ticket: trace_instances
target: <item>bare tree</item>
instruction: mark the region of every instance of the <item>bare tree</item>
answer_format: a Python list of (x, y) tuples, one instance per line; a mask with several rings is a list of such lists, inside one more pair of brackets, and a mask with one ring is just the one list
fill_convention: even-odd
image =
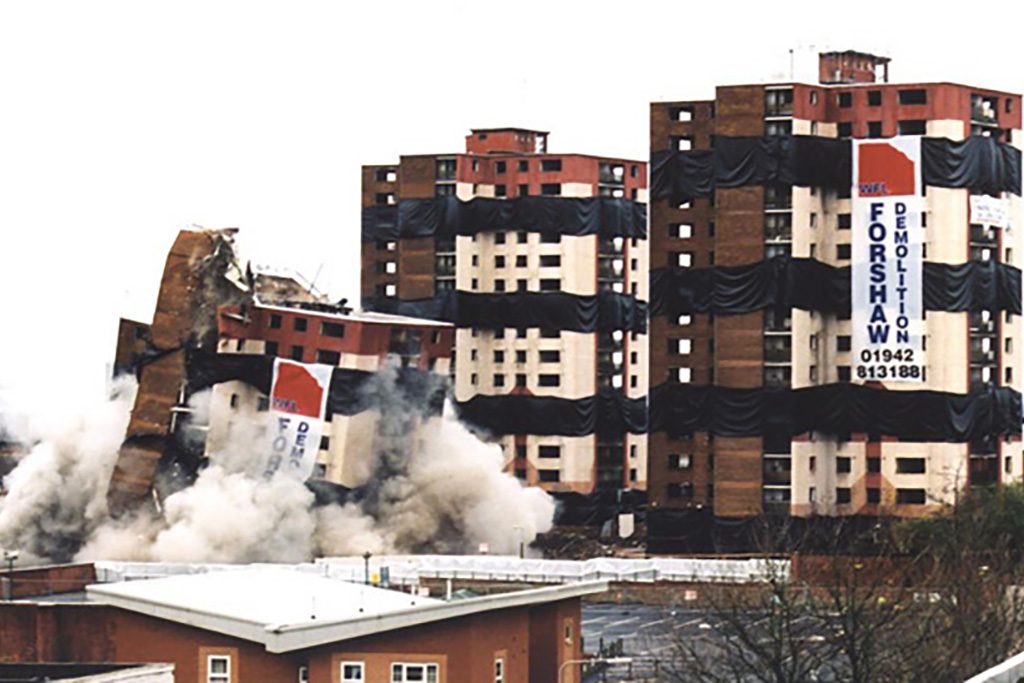
[(998, 490), (971, 492), (940, 516), (857, 531), (840, 519), (818, 527), (828, 529), (827, 535), (804, 533), (794, 540), (790, 522), (782, 522), (770, 532), (770, 549), (777, 550), (777, 539), (785, 539), (795, 549), (789, 574), (768, 563), (763, 581), (748, 585), (713, 586), (703, 591), (706, 624), (702, 632), (674, 636), (671, 663), (664, 668), (663, 680), (714, 683), (724, 681), (781, 682), (796, 681), (906, 682), (915, 681), (961, 681), (1024, 649), (1024, 489), (1007, 487)]

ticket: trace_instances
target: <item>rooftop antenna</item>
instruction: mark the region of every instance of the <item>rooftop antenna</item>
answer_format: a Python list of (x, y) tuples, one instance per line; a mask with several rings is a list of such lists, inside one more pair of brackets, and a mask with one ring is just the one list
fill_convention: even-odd
[(310, 291), (316, 293), (316, 283), (322, 271), (324, 266), (324, 262), (321, 262), (310, 284)]
[(794, 48), (789, 48), (790, 73), (790, 81), (795, 81), (795, 69), (794, 52)]

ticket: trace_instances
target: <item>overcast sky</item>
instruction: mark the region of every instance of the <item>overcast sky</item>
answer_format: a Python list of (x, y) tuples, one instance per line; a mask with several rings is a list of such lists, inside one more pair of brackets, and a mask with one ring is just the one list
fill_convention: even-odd
[[(509, 125), (550, 130), (549, 149), (646, 158), (650, 100), (710, 98), (715, 84), (789, 79), (789, 48), (806, 57), (819, 48), (876, 50), (892, 57), (891, 81), (948, 80), (1024, 92), (1019, 2), (987, 2), (972, 21), (969, 7), (917, 2), (623, 2), (530, 0), (496, 3), (462, 1), (318, 2), (60, 2), (4, 0), (0, 5), (0, 297), (0, 387), (81, 393), (99, 391), (113, 351), (119, 315), (150, 321), (164, 258), (178, 228), (240, 226), (241, 247), (254, 262), (294, 267), (338, 296), (358, 297), (359, 165), (396, 161), (398, 154), (459, 151), (468, 128)], [(813, 62), (798, 57), (798, 75)]]

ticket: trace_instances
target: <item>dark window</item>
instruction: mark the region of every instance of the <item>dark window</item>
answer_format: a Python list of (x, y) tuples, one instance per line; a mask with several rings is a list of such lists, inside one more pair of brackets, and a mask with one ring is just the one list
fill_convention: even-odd
[(270, 402), (269, 398), (264, 396), (259, 396), (257, 402), (257, 412), (267, 412), (270, 406)]
[(540, 267), (560, 267), (560, 255), (540, 255)]
[(526, 172), (529, 170), (529, 166), (528, 161), (520, 160), (517, 165), (518, 172)]
[(507, 197), (507, 190), (506, 185), (502, 184), (497, 184), (499, 185), (495, 185), (495, 197)]
[(675, 470), (689, 470), (692, 466), (692, 459), (690, 455), (670, 454), (668, 460), (669, 468)]
[(300, 317), (293, 318), (293, 325), (294, 331), (301, 332), (307, 331), (308, 327), (308, 319)]
[(516, 338), (518, 338), (523, 339), (527, 337), (527, 332), (526, 328), (517, 328), (516, 331)]
[(841, 92), (837, 94), (837, 103), (840, 108), (848, 108), (852, 106), (852, 93), (848, 92)]
[(927, 103), (927, 91), (923, 89), (913, 89), (911, 90), (902, 90), (898, 91), (898, 101), (900, 105), (922, 105)]
[(493, 353), (493, 362), (498, 363), (503, 363), (505, 359), (505, 352), (502, 350), (495, 350)]
[(896, 489), (896, 500), (897, 504), (906, 504), (923, 505), (926, 501), (926, 493), (924, 489)]
[(868, 106), (875, 107), (881, 106), (882, 102), (882, 92), (878, 90), (867, 91), (867, 100)]
[(870, 503), (876, 504), (880, 502), (880, 488), (867, 488), (867, 502)]
[(518, 364), (522, 364), (527, 362), (527, 352), (524, 350), (515, 350), (515, 362)]
[(881, 458), (875, 457), (869, 457), (866, 459), (867, 463), (867, 472), (872, 473), (880, 473)]
[(526, 469), (516, 468), (514, 473), (516, 478), (524, 481), (527, 477), (527, 473)]
[(896, 472), (899, 474), (924, 474), (926, 471), (926, 462), (925, 458), (908, 458), (898, 457), (896, 460)]
[(506, 173), (507, 166), (505, 161), (498, 161), (495, 165), (495, 169), (496, 173), (501, 174)]
[(290, 359), (298, 361), (302, 361), (304, 352), (304, 348), (301, 346), (292, 346), (291, 348)]
[(273, 357), (276, 357), (278, 353), (278, 342), (267, 341), (265, 345), (265, 355)]
[[(556, 350), (541, 350), (539, 353), (539, 361), (542, 363), (556, 363), (560, 362), (560, 351)], [(525, 363), (525, 356), (523, 360)]]
[(320, 363), (333, 366), (337, 366), (340, 362), (341, 356), (340, 352), (320, 349), (317, 349), (317, 363)]
[(506, 232), (500, 231), (495, 233), (494, 238), (495, 236), (495, 244), (506, 244)]
[(282, 326), (282, 316), (277, 314), (271, 314), (270, 319), (269, 325), (270, 329), (280, 329)]
[(851, 336), (847, 335), (841, 335), (837, 337), (837, 351), (851, 351)]
[(506, 263), (504, 255), (499, 255), (495, 257), (495, 268), (504, 268)]
[(555, 387), (560, 386), (560, 375), (556, 374), (540, 374), (538, 377), (538, 386), (545, 387)]
[(539, 481), (551, 483), (560, 481), (560, 474), (559, 470), (549, 470), (543, 469), (538, 471), (539, 477)]
[(321, 335), (330, 337), (343, 338), (345, 334), (345, 327), (342, 323), (322, 322), (320, 332)]
[(540, 242), (543, 243), (560, 243), (561, 239), (561, 235), (558, 233), (541, 233)]
[(852, 466), (852, 459), (849, 457), (836, 457), (836, 473), (850, 473)]
[(237, 408), (239, 404), (239, 395), (232, 393), (230, 399), (230, 408)]
[(837, 504), (849, 504), (851, 501), (851, 492), (850, 488), (836, 488), (836, 500)]
[(456, 192), (456, 188), (455, 184), (437, 184), (435, 187), (435, 196), (441, 197), (448, 196), (455, 196)]
[(557, 183), (546, 183), (541, 185), (541, 195), (550, 196), (557, 196), (561, 195), (561, 184)]
[(375, 193), (375, 203), (378, 205), (390, 205), (394, 203), (394, 193)]
[(841, 230), (847, 230), (851, 229), (852, 223), (852, 218), (850, 213), (838, 213), (837, 216), (837, 228)]
[(516, 267), (527, 267), (527, 255), (517, 255), (515, 262)]
[(852, 135), (852, 122), (840, 122), (837, 127), (837, 134), (839, 138), (850, 138)]
[(516, 387), (521, 388), (525, 388), (527, 385), (527, 374), (517, 373), (516, 376)]
[(842, 260), (849, 260), (851, 257), (851, 244), (841, 244), (837, 246), (837, 259)]
[(672, 483), (668, 484), (666, 490), (668, 497), (673, 498), (691, 499), (693, 496), (693, 485), (689, 482), (685, 482), (681, 483)]
[(326, 436), (321, 436), (319, 450), (329, 450), (330, 444), (330, 437)]
[(561, 287), (561, 283), (560, 279), (541, 279), (539, 285), (540, 283), (540, 291), (559, 291)]
[(519, 184), (518, 187), (518, 196), (529, 196), (529, 184)]
[(528, 281), (525, 279), (517, 279), (517, 291), (523, 292), (527, 291), (528, 285)]
[(395, 182), (396, 178), (396, 171), (392, 168), (382, 168), (375, 171), (376, 182)]
[(527, 458), (527, 446), (520, 444), (515, 446), (515, 454), (517, 458)]
[(548, 172), (557, 172), (562, 170), (562, 163), (560, 159), (545, 159), (541, 161), (541, 171)]
[(837, 366), (838, 375), (838, 380), (842, 382), (849, 382), (851, 378), (851, 370), (850, 366)]
[(456, 159), (444, 159), (435, 161), (436, 175), (436, 180), (441, 180), (454, 181), (456, 178)]
[(882, 137), (882, 121), (869, 121), (868, 123), (867, 138), (878, 138)]
[[(638, 176), (638, 166), (636, 165), (631, 165), (630, 169), (630, 173), (631, 177), (635, 177), (634, 178)], [(1007, 111), (1009, 111), (1009, 108), (1007, 108)]]
[(496, 388), (504, 387), (505, 383), (505, 374), (495, 374), (493, 377), (493, 383)]
[(561, 456), (560, 446), (554, 445), (540, 445), (538, 448), (538, 456), (542, 458), (557, 458)]
[(898, 122), (898, 133), (901, 135), (926, 135), (926, 121), (922, 120), (906, 120)]

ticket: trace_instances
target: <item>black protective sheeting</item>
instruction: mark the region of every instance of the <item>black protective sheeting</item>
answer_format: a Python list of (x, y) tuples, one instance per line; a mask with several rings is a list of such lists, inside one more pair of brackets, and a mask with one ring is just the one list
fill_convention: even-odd
[[(651, 160), (651, 197), (679, 203), (710, 195), (716, 187), (730, 188), (754, 185), (792, 185), (842, 189), (851, 187), (851, 141), (811, 136), (717, 137), (712, 150), (653, 152)], [(1005, 191), (1021, 194), (1021, 152), (1012, 146), (998, 142), (991, 138), (977, 136), (958, 142), (943, 138), (922, 138), (922, 178), (925, 185), (970, 189), (992, 194)]]
[(361, 214), (361, 243), (371, 243), (377, 241), (395, 241), (399, 239), (400, 235), (398, 224), (398, 205), (381, 205), (363, 208)]
[(449, 240), (458, 235), (468, 236), (486, 232), (511, 231), (526, 231), (570, 236), (597, 235), (605, 237), (646, 238), (646, 205), (629, 199), (605, 197), (587, 198), (572, 198), (537, 196), (528, 196), (508, 199), (478, 198), (461, 202), (456, 196), (401, 200), (396, 206), (373, 206), (362, 210), (362, 242), (371, 242), (376, 240), (391, 241), (401, 238), (432, 237)]
[(852, 433), (873, 433), (896, 437), (904, 441), (963, 442), (999, 434), (1021, 434), (1021, 395), (1012, 389), (1000, 387), (965, 395), (934, 391), (889, 391), (861, 385), (841, 383), (797, 389), (747, 389), (667, 383), (655, 387), (650, 394), (650, 429), (680, 436), (699, 431), (734, 437), (759, 436), (769, 431), (797, 434), (813, 431), (843, 436)]
[[(700, 268), (662, 268), (651, 271), (651, 316), (676, 316), (693, 313), (738, 314), (771, 308), (783, 310), (793, 308), (838, 314), (850, 312), (850, 268), (832, 266), (815, 260), (780, 256), (749, 265)], [(957, 265), (925, 262), (923, 270), (923, 302), (926, 310), (955, 312), (1004, 311), (1021, 314), (1021, 271), (1013, 266), (993, 261), (972, 261)]]
[(555, 526), (599, 526), (622, 513), (631, 512), (638, 515), (644, 515), (647, 501), (646, 491), (614, 488), (615, 489), (599, 489), (589, 494), (583, 494), (575, 492), (553, 492), (549, 495), (556, 499)]
[(923, 179), (926, 185), (955, 188), (968, 188), (989, 194), (1004, 192), (1021, 193), (1021, 151), (1011, 145), (1000, 143), (990, 137), (973, 136), (959, 142), (941, 138), (922, 138)]
[[(384, 405), (398, 405), (402, 402), (426, 415), (439, 415), (442, 411), (446, 388), (444, 380), (436, 374), (409, 367), (394, 369), (394, 382), (383, 380), (382, 375), (390, 370), (377, 373), (336, 367), (332, 373), (325, 419), (329, 419), (335, 414), (349, 416)], [(273, 357), (251, 354), (222, 354), (194, 351), (188, 357), (189, 391), (193, 393), (222, 382), (237, 380), (253, 386), (265, 394), (270, 394), (273, 371)]]
[(458, 291), (443, 292), (431, 299), (403, 300), (385, 298), (363, 299), (364, 309), (449, 322), (463, 328), (473, 327), (482, 329), (535, 328), (582, 332), (625, 330), (646, 333), (647, 303), (630, 295), (603, 290), (596, 296), (585, 296), (559, 292), (520, 292), (486, 293)]
[(526, 395), (478, 395), (467, 401), (457, 403), (460, 418), (471, 425), (495, 435), (520, 434), (574, 436), (598, 435), (612, 437), (628, 433), (644, 433), (646, 429), (646, 398), (630, 399), (618, 390), (604, 387), (597, 395), (579, 399)]

